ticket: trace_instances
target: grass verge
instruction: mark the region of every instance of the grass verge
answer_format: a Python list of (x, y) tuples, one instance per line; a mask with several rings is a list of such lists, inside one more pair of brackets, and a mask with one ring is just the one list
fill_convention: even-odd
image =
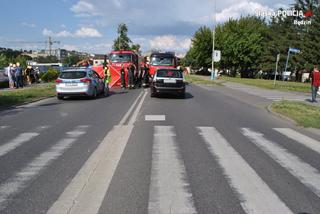
[(199, 84), (203, 85), (212, 86), (221, 85), (221, 83), (209, 80), (210, 79), (206, 79), (206, 77), (197, 75), (185, 75), (185, 80), (190, 83)]
[(299, 92), (310, 93), (311, 88), (310, 83), (291, 82), (285, 81), (276, 81), (276, 85), (274, 87), (274, 83), (273, 80), (255, 79), (246, 78), (232, 77), (222, 76), (221, 80), (223, 81), (227, 81), (244, 84), (268, 89), (273, 89), (285, 91), (290, 91)]
[(25, 88), (21, 89), (7, 90), (0, 91), (0, 108), (10, 107), (12, 106), (21, 104), (37, 100), (43, 98), (45, 98), (50, 97), (55, 95), (55, 85), (53, 84), (49, 84), (47, 85), (43, 85)]
[(282, 101), (278, 102), (274, 102), (271, 106), (272, 111), (276, 112), (292, 119), (297, 122), (298, 125), (305, 127), (320, 128), (320, 107), (309, 105), (301, 102), (287, 101)]

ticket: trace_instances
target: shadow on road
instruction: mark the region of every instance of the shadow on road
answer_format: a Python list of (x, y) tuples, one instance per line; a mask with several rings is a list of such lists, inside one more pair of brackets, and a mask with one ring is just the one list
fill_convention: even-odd
[(164, 99), (192, 99), (194, 96), (192, 94), (188, 93), (186, 93), (184, 98), (180, 97), (176, 95), (169, 94), (165, 94), (157, 95), (157, 98)]

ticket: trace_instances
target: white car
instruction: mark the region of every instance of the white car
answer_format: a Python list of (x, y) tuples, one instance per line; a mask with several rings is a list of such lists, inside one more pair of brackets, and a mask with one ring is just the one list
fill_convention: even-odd
[(58, 99), (63, 99), (64, 97), (77, 96), (87, 96), (95, 98), (100, 94), (104, 93), (104, 87), (105, 87), (103, 79), (94, 71), (89, 68), (71, 68), (73, 69), (68, 69), (61, 72), (56, 82), (56, 93)]

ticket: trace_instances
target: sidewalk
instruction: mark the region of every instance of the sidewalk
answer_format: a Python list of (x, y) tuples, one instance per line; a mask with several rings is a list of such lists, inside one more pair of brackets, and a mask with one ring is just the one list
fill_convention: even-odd
[[(35, 83), (33, 84), (24, 86), (23, 88), (19, 88), (19, 89), (28, 88), (43, 86), (51, 84), (49, 83), (39, 83), (35, 84)], [(0, 91), (10, 91), (19, 90), (15, 88), (0, 88)]]
[[(249, 94), (261, 97), (269, 100), (276, 101), (286, 100), (293, 101), (299, 101), (304, 102), (308, 104), (316, 106), (320, 106), (320, 95), (319, 98), (318, 103), (311, 103), (311, 94), (298, 92), (283, 91), (267, 89), (257, 87), (238, 83), (230, 82), (219, 80), (215, 80), (215, 81), (220, 83), (224, 86), (228, 88), (243, 92)], [(208, 76), (204, 76), (202, 77), (208, 80), (211, 78)]]

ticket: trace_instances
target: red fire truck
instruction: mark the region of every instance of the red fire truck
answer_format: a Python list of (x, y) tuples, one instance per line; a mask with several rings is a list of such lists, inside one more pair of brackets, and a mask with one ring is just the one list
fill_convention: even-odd
[[(120, 50), (118, 51), (112, 51), (108, 56), (109, 62), (108, 67), (110, 72), (111, 78), (111, 82), (108, 87), (120, 87), (121, 85), (121, 72), (120, 74), (121, 69), (121, 65), (123, 64), (125, 72), (126, 83), (128, 86), (128, 72), (127, 67), (133, 62), (137, 69), (139, 69), (139, 56), (134, 51)], [(101, 77), (104, 77), (103, 68), (103, 66), (97, 66), (99, 67), (94, 67), (93, 69), (98, 72)]]
[(149, 73), (152, 77), (154, 75), (156, 70), (160, 68), (177, 68), (177, 57), (176, 57), (174, 52), (154, 52), (150, 54), (149, 69)]

